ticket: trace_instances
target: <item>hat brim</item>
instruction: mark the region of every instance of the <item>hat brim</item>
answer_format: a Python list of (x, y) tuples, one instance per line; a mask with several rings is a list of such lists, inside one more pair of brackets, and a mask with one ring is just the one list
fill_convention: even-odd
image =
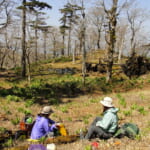
[(55, 112), (52, 110), (48, 112), (43, 112), (42, 110), (41, 114), (50, 114)]
[(101, 104), (106, 107), (114, 107), (114, 105), (109, 105), (104, 102), (106, 101), (101, 100), (103, 101), (100, 101)]

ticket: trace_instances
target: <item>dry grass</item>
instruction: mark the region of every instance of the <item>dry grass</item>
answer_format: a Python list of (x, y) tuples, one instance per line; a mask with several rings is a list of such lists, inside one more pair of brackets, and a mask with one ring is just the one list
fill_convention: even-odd
[[(129, 92), (125, 93), (121, 93), (121, 97), (125, 98), (126, 106), (125, 108), (121, 103), (120, 105), (120, 100), (117, 93), (113, 93), (107, 96), (111, 96), (114, 100), (115, 105), (120, 108), (119, 115), (120, 120), (121, 118), (120, 123), (129, 122), (134, 122), (139, 126), (140, 130), (141, 136), (137, 137), (137, 139), (133, 140), (127, 138), (119, 139), (111, 139), (107, 141), (99, 140), (100, 150), (118, 150), (116, 149), (125, 150), (149, 150), (150, 148), (149, 139), (150, 141), (150, 120), (149, 122), (150, 114), (149, 112), (150, 108), (149, 98), (150, 99), (149, 87), (147, 87), (143, 89), (135, 89)], [(94, 95), (88, 95), (82, 96), (75, 98), (69, 98), (63, 99), (64, 103), (57, 106), (52, 106), (55, 112), (51, 117), (53, 119), (59, 122), (63, 122), (68, 130), (70, 134), (76, 134), (81, 129), (87, 128), (92, 121), (96, 116), (100, 115), (102, 111), (102, 107), (99, 102), (105, 95), (92, 94)], [(9, 103), (5, 100), (1, 98), (0, 113), (1, 115), (5, 115), (9, 120), (2, 119), (2, 117), (0, 121), (2, 126), (12, 130), (19, 128), (12, 124), (10, 120), (17, 116), (22, 119), (24, 113), (19, 113), (18, 110), (19, 107), (26, 109), (23, 102), (19, 102), (17, 103), (13, 102), (9, 102)], [(86, 150), (86, 145), (90, 145), (91, 141), (80, 140), (73, 143), (63, 144), (57, 145), (57, 150)], [(34, 116), (39, 112), (42, 106), (35, 104), (29, 108)], [(143, 105), (144, 110), (139, 111), (137, 107), (142, 107)], [(7, 114), (6, 112), (7, 108), (12, 114)], [(130, 111), (130, 114), (125, 114), (125, 111)], [(132, 106), (136, 106), (135, 108), (131, 110)]]
[[(133, 89), (132, 91), (124, 92), (120, 93), (121, 98), (117, 96), (120, 94), (114, 92), (114, 93), (107, 95), (113, 98), (115, 103), (116, 107), (121, 108), (118, 114), (120, 119), (120, 124), (127, 122), (134, 122), (139, 126), (140, 130), (140, 136), (133, 140), (127, 138), (117, 139), (111, 139), (106, 141), (98, 140), (99, 146), (99, 150), (150, 150), (150, 120), (149, 122), (150, 114), (150, 94), (149, 89), (150, 91), (150, 85), (146, 85), (143, 89)], [(84, 129), (88, 127), (95, 117), (102, 113), (102, 107), (99, 102), (105, 95), (98, 93), (93, 94), (88, 94), (73, 98), (66, 98), (61, 100), (64, 102), (59, 105), (55, 105), (51, 106), (55, 112), (51, 117), (55, 121), (64, 123), (70, 135), (78, 133), (80, 129)], [(25, 102), (16, 102), (8, 101), (4, 98), (0, 98), (0, 126), (12, 130), (19, 130), (19, 125), (13, 125), (11, 121), (17, 117), (21, 119), (24, 115), (24, 113), (20, 112), (18, 108), (31, 111), (34, 117), (40, 112), (40, 108), (44, 107), (38, 104), (35, 104), (30, 107), (29, 108), (25, 107)], [(62, 144), (56, 145), (58, 150), (89, 150), (85, 148), (93, 141), (81, 140), (72, 143)], [(81, 70), (81, 62), (77, 60), (76, 64), (66, 63), (58, 63), (52, 64), (54, 63), (44, 65), (45, 68), (53, 67), (57, 68), (74, 67)], [(2, 88), (7, 88), (11, 87), (10, 83), (5, 82), (2, 77), (0, 83)], [(126, 106), (121, 101), (122, 97), (125, 100)], [(98, 74), (93, 74), (92, 73), (93, 77), (101, 75)], [(148, 76), (142, 76), (148, 80), (150, 77)], [(43, 78), (49, 78), (49, 75), (48, 75)], [(23, 87), (24, 84), (21, 83)], [(92, 140), (94, 141), (98, 139)]]

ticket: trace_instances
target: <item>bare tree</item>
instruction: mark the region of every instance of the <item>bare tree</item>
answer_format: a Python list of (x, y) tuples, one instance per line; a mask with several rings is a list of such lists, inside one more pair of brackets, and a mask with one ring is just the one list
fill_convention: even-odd
[(43, 41), (44, 54), (44, 58), (46, 61), (47, 57), (47, 40), (49, 30), (48, 32), (48, 30), (52, 27), (48, 26), (43, 26), (45, 27), (41, 27), (41, 30), (43, 34), (43, 38), (44, 42)]
[(1, 0), (0, 3), (0, 10), (1, 16), (0, 31), (1, 31), (8, 26), (9, 23), (10, 25), (11, 19), (11, 14), (14, 4), (14, 2), (10, 0)]
[(91, 21), (96, 28), (97, 32), (97, 48), (99, 49), (102, 47), (100, 46), (101, 36), (102, 29), (104, 22), (104, 14), (105, 16), (103, 9), (104, 8), (98, 7), (95, 8), (94, 7), (90, 13), (89, 21), (90, 19)]
[(123, 54), (123, 50), (125, 46), (125, 43), (127, 31), (128, 25), (125, 23), (121, 23), (124, 21), (122, 20), (121, 19), (119, 26), (118, 24), (116, 35), (117, 39), (116, 44), (116, 50), (118, 54), (118, 63), (120, 63), (121, 57)]
[(137, 40), (136, 38), (137, 34), (138, 33), (145, 18), (143, 14), (143, 10), (142, 10), (138, 8), (132, 8), (131, 6), (131, 8), (127, 10), (127, 16), (130, 28), (131, 34), (130, 42), (131, 48), (130, 57), (131, 55), (131, 57), (135, 55), (136, 52)]
[(108, 46), (107, 53), (107, 74), (106, 81), (109, 82), (111, 80), (112, 76), (112, 72), (113, 60), (114, 62), (113, 57), (115, 47), (116, 39), (116, 34), (117, 18), (118, 14), (117, 10), (118, 6), (118, 0), (112, 0), (112, 4), (110, 8), (106, 8), (106, 6), (104, 0), (102, 0), (102, 7), (103, 7), (106, 14), (107, 19), (108, 21), (106, 25), (107, 29), (106, 34), (106, 41)]
[(60, 34), (57, 28), (55, 27), (51, 27), (49, 30), (50, 35), (50, 39), (52, 43), (52, 54), (54, 59), (57, 55), (59, 50), (61, 51), (60, 41), (59, 43), (60, 39), (59, 40)]

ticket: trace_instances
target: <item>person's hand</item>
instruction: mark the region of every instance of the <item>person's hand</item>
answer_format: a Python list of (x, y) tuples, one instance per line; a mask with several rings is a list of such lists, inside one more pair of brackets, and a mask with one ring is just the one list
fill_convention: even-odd
[(56, 127), (61, 125), (61, 123), (56, 123)]
[(51, 130), (57, 129), (56, 124), (52, 124), (51, 126)]

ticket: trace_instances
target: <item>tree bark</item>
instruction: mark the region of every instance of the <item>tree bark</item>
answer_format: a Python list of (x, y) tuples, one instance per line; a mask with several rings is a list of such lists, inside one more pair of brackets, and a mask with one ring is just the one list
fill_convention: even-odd
[(106, 82), (110, 82), (112, 78), (112, 72), (113, 60), (114, 62), (113, 57), (114, 51), (116, 40), (116, 33), (117, 17), (117, 8), (118, 0), (113, 0), (113, 2), (112, 6), (110, 10), (106, 10), (106, 8), (104, 4), (104, 0), (103, 3), (103, 4), (106, 14), (107, 14), (108, 22), (108, 30), (107, 35), (108, 39), (106, 41), (108, 45), (107, 58), (107, 71)]
[(25, 77), (26, 75), (26, 10), (25, 6), (26, 0), (23, 0), (22, 5), (23, 3), (22, 16), (22, 60), (21, 58), (22, 62), (22, 77)]

